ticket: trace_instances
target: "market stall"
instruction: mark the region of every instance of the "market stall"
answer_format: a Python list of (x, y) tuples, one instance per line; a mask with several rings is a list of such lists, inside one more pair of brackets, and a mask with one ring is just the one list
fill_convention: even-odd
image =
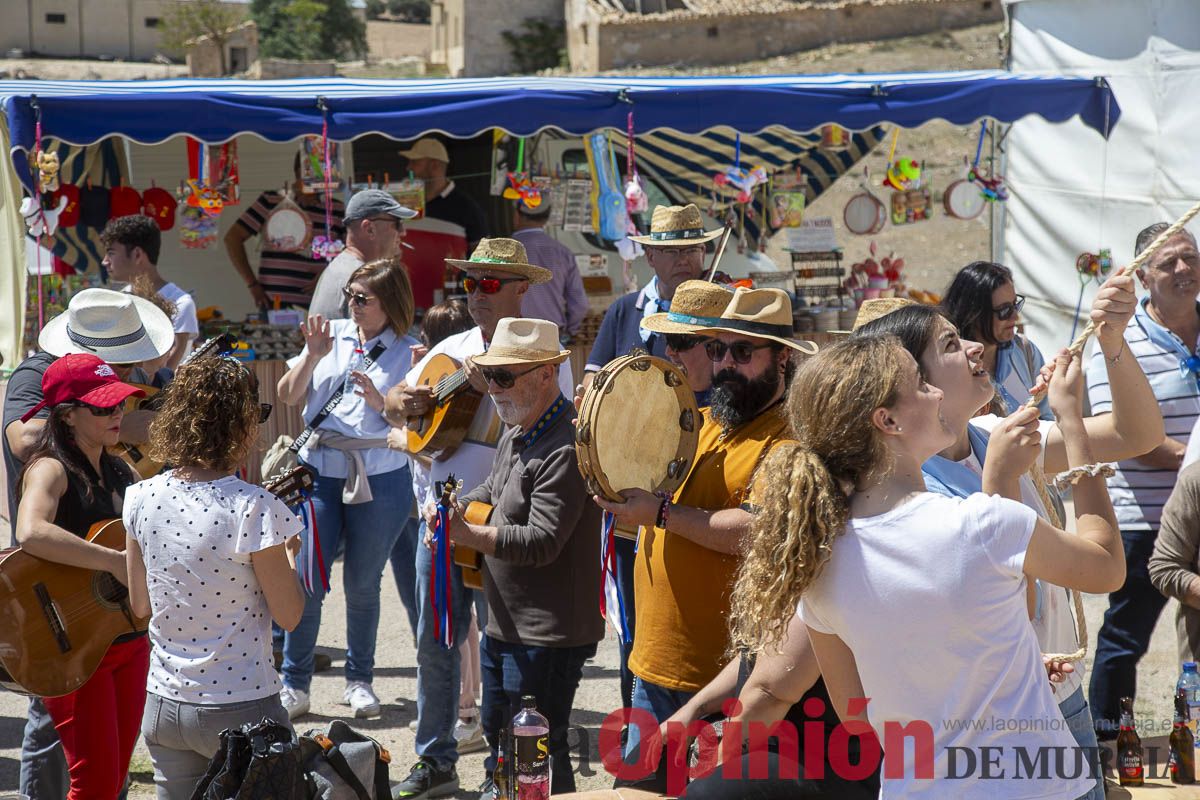
[[(799, 221), (804, 205), (893, 131), (940, 119), (963, 125), (983, 118), (1006, 123), (1032, 113), (1056, 122), (1077, 117), (1095, 131), (1109, 131), (1121, 113), (1104, 81), (982, 72), (680, 78), (520, 78), (396, 81), (328, 79), (277, 81), (0, 81), (0, 145), (12, 154), (0, 167), (0, 248), (11, 254), (0, 277), (0, 350), (9, 366), (19, 359), (30, 334), (68, 298), (74, 280), (69, 266), (96, 265), (88, 249), (105, 217), (39, 233), (40, 242), (68, 265), (63, 278), (28, 281), (25, 274), (26, 224), (19, 213), (22, 201), (36, 199), (53, 212), (72, 208), (47, 186), (42, 154), (56, 154), (63, 184), (107, 193), (111, 205), (175, 217), (160, 266), (164, 275), (196, 293), (199, 306), (218, 306), (226, 313), (214, 328), (238, 322), (238, 333), (274, 371), (299, 345), (285, 330), (295, 321), (277, 317), (240, 325), (248, 301), (219, 243), (223, 233), (258, 192), (278, 188), (290, 176), (292, 159), (299, 152), (320, 171), (336, 145), (380, 140), (409, 142), (432, 132), (455, 143), (509, 139), (510, 155), (530, 143), (530, 157), (504, 165), (517, 176), (502, 188), (583, 193), (584, 219), (560, 225), (612, 252), (582, 256), (598, 269), (585, 275), (593, 282), (591, 331), (609, 301), (645, 274), (645, 267), (617, 257), (610, 221), (600, 213), (601, 171), (609, 172), (606, 192), (620, 196), (631, 162), (664, 189), (654, 200), (696, 201), (740, 233), (732, 251), (746, 250), (742, 275), (761, 263), (758, 280), (816, 293), (823, 267), (807, 265), (799, 238), (790, 264), (772, 265), (756, 251), (765, 231)], [(554, 185), (535, 184), (539, 135), (582, 138), (584, 188), (561, 175), (576, 150), (564, 147), (546, 171)], [(342, 147), (336, 157), (345, 179), (325, 196), (363, 181), (367, 158), (355, 165), (354, 147)], [(884, 276), (862, 273), (863, 292), (887, 290), (867, 283)], [(900, 213), (921, 213), (919, 195), (900, 208)], [(379, 172), (367, 180), (402, 191)], [(800, 186), (778, 183), (791, 172)], [(229, 192), (231, 171), (241, 192)], [(299, 425), (294, 412), (281, 425)]]

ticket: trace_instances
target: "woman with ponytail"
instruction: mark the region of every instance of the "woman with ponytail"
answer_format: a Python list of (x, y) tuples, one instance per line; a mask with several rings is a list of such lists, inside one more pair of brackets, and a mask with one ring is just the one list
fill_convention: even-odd
[[(787, 412), (798, 441), (788, 452), (778, 447), (764, 467), (753, 536), (733, 593), (733, 645), (752, 652), (787, 645), (787, 629), (796, 613), (805, 624), (833, 704), (843, 721), (869, 721), (887, 750), (882, 797), (946, 795), (951, 749), (957, 754), (954, 797), (1083, 797), (1093, 784), (1067, 757), (1062, 769), (1054, 769), (1054, 752), (1072, 754), (1077, 750), (1045, 678), (1038, 642), (1026, 616), (1025, 574), (1086, 592), (1110, 592), (1124, 580), (1124, 554), (1102, 478), (1084, 475), (1075, 486), (1078, 535), (1059, 530), (1019, 503), (982, 494), (953, 498), (927, 492), (921, 465), (953, 444), (957, 436), (943, 414), (943, 392), (925, 381), (914, 358), (892, 336), (863, 336), (827, 349), (802, 367), (788, 397)], [(1088, 435), (1080, 419), (1079, 362), (1060, 357), (1050, 381), (1050, 404), (1058, 416), (1069, 464), (1080, 467), (1093, 461)], [(1050, 752), (1050, 772), (1003, 782), (981, 779), (980, 764), (999, 753), (1007, 776)], [(934, 748), (920, 759), (900, 741), (887, 742), (890, 723), (904, 725), (926, 722)], [(975, 759), (975, 769), (964, 770), (963, 748)]]

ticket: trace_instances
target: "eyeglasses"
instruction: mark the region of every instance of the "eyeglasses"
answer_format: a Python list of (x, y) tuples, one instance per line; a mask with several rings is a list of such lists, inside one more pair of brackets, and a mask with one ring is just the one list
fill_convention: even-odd
[(692, 256), (703, 256), (707, 249), (702, 245), (696, 245), (687, 247), (654, 247), (648, 248), (653, 252), (657, 253), (659, 258), (663, 258), (677, 260)]
[(260, 425), (267, 422), (273, 410), (273, 405), (269, 403), (259, 403), (259, 409), (260, 411), (258, 421)]
[(537, 365), (518, 373), (514, 373), (508, 369), (493, 367), (482, 368), (481, 372), (485, 380), (494, 384), (501, 389), (509, 389), (513, 387), (517, 378), (536, 370), (541, 365)]
[(490, 295), (498, 293), (505, 284), (520, 282), (526, 279), (521, 278), (475, 278), (467, 276), (463, 278), (461, 283), (463, 289), (466, 294), (474, 293), (478, 289), (481, 293)]
[(362, 293), (354, 292), (347, 287), (343, 287), (342, 293), (347, 303), (350, 303), (360, 308), (364, 308), (375, 298), (371, 296)]
[(122, 404), (118, 404), (110, 407), (100, 407), (81, 402), (74, 402), (73, 406), (86, 409), (95, 417), (109, 417), (114, 415), (119, 411), (123, 410)]
[(704, 346), (709, 359), (714, 362), (719, 362), (723, 360), (727, 352), (731, 353), (736, 364), (748, 364), (753, 356), (754, 351), (771, 347), (773, 343), (756, 344), (743, 340), (738, 341), (728, 344), (719, 340), (708, 340)]
[(1006, 321), (1019, 313), (1026, 299), (1024, 295), (1016, 294), (1014, 302), (1006, 303), (992, 309), (996, 318), (1002, 321)]

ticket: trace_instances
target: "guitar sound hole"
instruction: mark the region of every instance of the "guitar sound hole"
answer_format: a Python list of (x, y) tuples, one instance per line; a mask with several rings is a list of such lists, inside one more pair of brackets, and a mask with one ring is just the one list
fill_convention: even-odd
[(119, 610), (128, 595), (126, 587), (110, 574), (97, 572), (93, 579), (93, 590), (97, 600), (100, 605), (110, 610)]

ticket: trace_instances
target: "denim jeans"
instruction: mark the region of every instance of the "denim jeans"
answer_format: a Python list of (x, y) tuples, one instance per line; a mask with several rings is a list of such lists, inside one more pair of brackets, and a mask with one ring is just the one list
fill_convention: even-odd
[(551, 762), (551, 793), (556, 794), (574, 792), (576, 787), (570, 756), (567, 737), (574, 698), (580, 682), (584, 663), (596, 654), (596, 644), (567, 647), (541, 647), (508, 643), (484, 635), (479, 653), (483, 684), (481, 722), (490, 750), (485, 766), (485, 775), (494, 772), (501, 733), (521, 709), (521, 698), (526, 695), (534, 696), (537, 709), (549, 722), (549, 755)]
[(1135, 531), (1121, 530), (1128, 576), (1123, 586), (1109, 596), (1109, 606), (1098, 634), (1088, 696), (1093, 713), (1096, 732), (1100, 740), (1115, 739), (1118, 730), (1120, 697), (1136, 697), (1138, 660), (1147, 652), (1152, 634), (1167, 599), (1151, 584), (1148, 572), (1148, 563), (1158, 531)]
[[(631, 708), (649, 712), (658, 723), (663, 722), (681, 708), (693, 697), (696, 693), (669, 689), (655, 684), (636, 676), (634, 680)], [(637, 747), (641, 739), (641, 729), (639, 725), (631, 723), (628, 727), (628, 732), (624, 752), (626, 763), (633, 763), (637, 757)]]
[(470, 626), (470, 608), (474, 603), (481, 630), (486, 626), (487, 612), (482, 593), (463, 586), (461, 567), (452, 564), (449, 579), (450, 603), (454, 636), (453, 647), (448, 649), (442, 646), (435, 636), (435, 621), (430, 598), (431, 571), (433, 560), (431, 550), (422, 544), (426, 527), (423, 521), (418, 527), (415, 565), (418, 614), (417, 671), (417, 704), (418, 724), (415, 741), (415, 750), (418, 756), (433, 762), (437, 769), (446, 770), (455, 766), (458, 759), (457, 745), (453, 735), (454, 726), (458, 716), (458, 703), (461, 687), (461, 661), (459, 648), (466, 639)]
[(1082, 686), (1059, 703), (1060, 710), (1078, 746), (1088, 752), (1088, 759), (1095, 781), (1093, 789), (1082, 800), (1105, 800), (1104, 780), (1099, 755), (1098, 745), (1088, 704), (1085, 699)]
[[(374, 500), (346, 506), (342, 501), (343, 479), (317, 476), (314, 482), (313, 498), (319, 540), (327, 577), (339, 547), (343, 547), (343, 586), (346, 597), (347, 654), (345, 676), (347, 681), (372, 682), (377, 629), (379, 621), (382, 572), (409, 511), (412, 495), (410, 470), (406, 467), (368, 477)], [(313, 669), (313, 658), (318, 635), (325, 592), (318, 580), (312, 595), (307, 597), (302, 617), (296, 628), (284, 636), (283, 682), (290, 688), (309, 691)], [(309, 553), (302, 551), (297, 561), (306, 561)]]
[(414, 517), (409, 517), (390, 554), (390, 561), (393, 575), (399, 596), (407, 614), (414, 642), (417, 638), (419, 610), (416, 589), (416, 548), (422, 546), (418, 540), (420, 525), (420, 521)]
[(142, 733), (149, 751), (153, 767), (158, 800), (189, 800), (196, 785), (206, 772), (211, 759), (219, 749), (221, 731), (270, 718), (291, 729), (291, 724), (277, 694), (264, 698), (236, 703), (215, 705), (188, 704), (148, 693), (142, 723)]
[(19, 777), (20, 792), (32, 798), (48, 798), (59, 800), (66, 797), (69, 784), (66, 760), (54, 723), (40, 698), (31, 696), (28, 707), (28, 716), (23, 736)]
[(636, 622), (634, 595), (634, 566), (636, 558), (636, 542), (619, 536), (614, 539), (614, 551), (616, 567), (616, 582), (623, 606), (628, 634), (625, 642), (619, 642), (620, 693), (623, 708), (632, 707), (632, 697), (634, 677), (628, 666), (628, 660), (632, 651)]

